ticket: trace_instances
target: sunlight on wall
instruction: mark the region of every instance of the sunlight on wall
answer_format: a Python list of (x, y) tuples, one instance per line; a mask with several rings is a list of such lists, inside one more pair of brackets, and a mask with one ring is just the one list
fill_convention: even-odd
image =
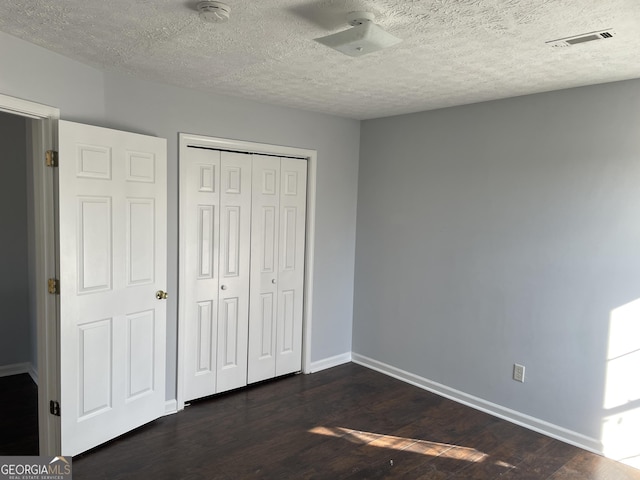
[(602, 433), (602, 442), (606, 456), (640, 469), (640, 299), (638, 299), (611, 311), (610, 323), (606, 381), (604, 403), (604, 413)]
[[(340, 438), (350, 442), (375, 447), (398, 450), (436, 457), (440, 457), (471, 462), (483, 462), (487, 460), (489, 455), (472, 448), (417, 439), (359, 431), (349, 429), (340, 427), (335, 428), (323, 427), (316, 427), (308, 431), (311, 433)], [(495, 461), (495, 465), (501, 466), (507, 468), (514, 468), (514, 466), (502, 461)]]

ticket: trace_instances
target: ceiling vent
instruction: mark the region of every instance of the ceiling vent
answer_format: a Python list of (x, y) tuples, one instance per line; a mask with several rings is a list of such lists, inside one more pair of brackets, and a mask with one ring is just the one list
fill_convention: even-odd
[(586, 33), (575, 36), (563, 38), (546, 42), (545, 43), (553, 47), (567, 47), (578, 44), (583, 43), (599, 40), (612, 38), (615, 36), (615, 32), (611, 28), (606, 30), (598, 31)]

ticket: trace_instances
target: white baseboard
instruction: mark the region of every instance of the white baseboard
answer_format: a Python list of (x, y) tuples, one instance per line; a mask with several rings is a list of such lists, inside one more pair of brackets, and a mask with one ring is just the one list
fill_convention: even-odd
[(38, 374), (37, 369), (33, 364), (29, 364), (29, 367), (28, 372), (35, 384), (38, 385)]
[(347, 363), (351, 362), (351, 352), (346, 352), (346, 353), (327, 358), (317, 361), (311, 363), (310, 373), (314, 373), (330, 368)]
[(603, 456), (603, 444), (598, 440), (507, 408), (465, 393), (392, 366), (356, 353), (352, 353), (352, 362), (359, 364), (444, 397), (473, 408), (564, 442)]
[(2, 377), (20, 374), (29, 373), (30, 367), (30, 363), (26, 362), (22, 363), (19, 363), (1, 366), (0, 367), (0, 377)]
[(175, 399), (171, 399), (173, 400), (169, 400), (165, 401), (165, 415), (169, 415), (177, 413), (177, 400)]

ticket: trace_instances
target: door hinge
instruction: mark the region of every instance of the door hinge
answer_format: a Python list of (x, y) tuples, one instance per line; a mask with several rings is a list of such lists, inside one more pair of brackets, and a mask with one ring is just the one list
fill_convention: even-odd
[(51, 278), (49, 279), (48, 280), (48, 293), (51, 294), (59, 294), (59, 283), (57, 279)]
[(58, 152), (53, 150), (47, 150), (45, 154), (45, 162), (46, 166), (51, 167), (58, 167)]
[(60, 405), (58, 401), (53, 401), (52, 399), (50, 402), (50, 413), (55, 416), (60, 416)]

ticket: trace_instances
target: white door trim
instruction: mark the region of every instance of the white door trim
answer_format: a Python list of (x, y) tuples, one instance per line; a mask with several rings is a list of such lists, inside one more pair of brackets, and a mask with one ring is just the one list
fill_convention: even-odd
[[(307, 182), (307, 202), (304, 287), (303, 340), (302, 372), (311, 373), (312, 296), (313, 287), (316, 192), (317, 150), (315, 150), (229, 139), (190, 134), (179, 133), (179, 160), (185, 157), (188, 146), (195, 146), (242, 152), (306, 158), (308, 163)], [(185, 307), (181, 286), (186, 284), (185, 270), (180, 263), (185, 256), (186, 248), (184, 236), (185, 229), (182, 205), (180, 205), (179, 233), (179, 270), (178, 325), (177, 380), (177, 409), (181, 411), (184, 407), (184, 374), (183, 370), (185, 349), (184, 328)], [(179, 195), (186, 190), (186, 175), (180, 162), (180, 176)]]
[(49, 414), (49, 399), (59, 399), (59, 367), (58, 344), (59, 304), (57, 296), (48, 294), (47, 285), (47, 278), (57, 278), (57, 248), (54, 225), (55, 217), (55, 171), (44, 166), (44, 152), (50, 149), (57, 150), (57, 123), (60, 116), (60, 109), (0, 94), (0, 110), (9, 113), (33, 119), (30, 126), (32, 148), (30, 155), (33, 165), (35, 233), (36, 303), (37, 329), (38, 406), (40, 455), (56, 455), (60, 453), (60, 418)]

